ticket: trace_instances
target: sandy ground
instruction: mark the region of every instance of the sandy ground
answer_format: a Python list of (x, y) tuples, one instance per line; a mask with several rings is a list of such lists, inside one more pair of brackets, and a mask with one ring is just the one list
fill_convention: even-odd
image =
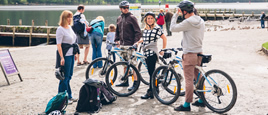
[[(267, 98), (268, 92), (267, 88), (268, 76), (268, 57), (260, 51), (261, 47), (261, 44), (268, 41), (267, 29), (257, 29), (259, 22), (249, 22), (245, 23), (231, 22), (233, 23), (217, 21), (219, 22), (207, 22), (207, 25), (210, 25), (212, 31), (205, 32), (204, 45), (204, 53), (213, 55), (212, 60), (204, 70), (216, 69), (220, 69), (228, 73), (232, 77), (236, 84), (238, 92), (238, 97), (235, 106), (225, 114), (253, 114), (266, 115), (268, 112), (268, 103)], [(0, 72), (0, 115), (15, 114), (36, 114), (44, 112), (47, 104), (50, 99), (57, 94), (58, 84), (59, 81), (55, 78), (54, 73), (56, 45), (51, 45), (47, 46), (40, 46), (20, 48), (11, 48), (9, 49), (24, 81), (22, 83), (17, 76), (12, 76), (8, 77), (12, 85), (7, 85), (4, 75)], [(109, 114), (125, 114), (129, 115), (136, 114), (157, 114), (161, 115), (164, 114), (168, 115), (173, 114), (217, 114), (206, 108), (192, 107), (192, 112), (177, 112), (172, 109), (175, 107), (184, 103), (184, 97), (180, 97), (174, 104), (168, 106), (162, 104), (155, 99), (147, 100), (140, 99), (140, 96), (145, 94), (147, 88), (148, 87), (142, 84), (137, 92), (128, 97), (119, 97), (117, 101), (110, 105), (104, 106), (98, 114), (104, 115)], [(85, 79), (85, 74), (86, 66), (74, 66), (74, 74), (71, 81), (71, 86), (74, 97), (78, 97), (80, 88), (84, 84), (82, 83)], [(182, 33), (173, 33), (173, 37), (168, 37), (168, 47), (180, 47), (180, 42), (182, 38)], [(77, 103), (67, 106), (67, 114), (73, 114)], [(236, 28), (236, 30), (220, 31), (222, 29), (227, 29), (232, 27)], [(250, 26), (250, 29), (239, 30), (239, 27), (242, 28), (246, 26)], [(214, 25), (218, 25), (225, 26), (222, 28)], [(217, 31), (214, 31), (214, 27), (217, 27)], [(161, 40), (159, 40), (159, 46), (161, 46)], [(91, 61), (91, 54), (89, 58)]]

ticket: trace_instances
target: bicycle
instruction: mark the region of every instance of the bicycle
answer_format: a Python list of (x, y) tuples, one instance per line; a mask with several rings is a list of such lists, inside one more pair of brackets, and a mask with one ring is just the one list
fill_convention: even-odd
[[(114, 63), (111, 67), (109, 67), (106, 73), (106, 77), (105, 80), (108, 87), (110, 91), (116, 95), (124, 97), (131, 95), (137, 91), (139, 87), (141, 79), (141, 76), (137, 68), (132, 64), (133, 62), (132, 60), (136, 57), (146, 58), (141, 56), (143, 55), (139, 53), (137, 53), (134, 51), (131, 56), (130, 53), (130, 59), (127, 61), (123, 61)], [(114, 85), (116, 84), (123, 83), (127, 81), (128, 79), (128, 82), (133, 82), (128, 84), (133, 84), (134, 80), (134, 74), (136, 74), (137, 78), (135, 87), (131, 90), (129, 92), (128, 87), (130, 86), (124, 87), (118, 87)], [(129, 53), (129, 51), (137, 48), (135, 47), (130, 47), (127, 49)], [(117, 73), (117, 75), (112, 74), (114, 73)]]
[[(237, 99), (237, 89), (235, 84), (231, 77), (226, 73), (222, 70), (214, 69), (207, 71), (207, 72), (203, 70), (204, 65), (202, 64), (206, 63), (210, 63), (212, 55), (207, 55), (199, 54), (197, 55), (202, 57), (201, 65), (199, 66), (195, 66), (199, 71), (199, 73), (197, 79), (194, 83), (195, 88), (194, 92), (198, 97), (202, 99), (205, 105), (211, 110), (217, 113), (223, 113), (229, 111), (234, 106)], [(153, 93), (155, 96), (161, 103), (166, 104), (170, 104), (176, 101), (175, 99), (173, 100), (163, 101), (163, 100), (159, 95), (159, 89), (156, 88), (159, 84), (159, 79), (162, 80), (163, 78), (167, 79), (168, 77), (167, 75), (160, 79), (157, 74), (159, 70), (165, 71), (161, 73), (161, 75), (165, 74), (170, 71), (176, 76), (176, 74), (173, 67), (174, 67), (174, 63), (171, 63), (167, 66), (161, 66), (156, 69), (153, 75), (154, 76), (152, 80), (153, 84), (152, 89), (153, 89)], [(175, 96), (179, 95), (179, 91), (181, 90), (173, 90)], [(173, 79), (171, 75), (169, 79)], [(167, 83), (163, 85), (170, 85)], [(173, 49), (169, 49), (173, 51), (175, 50)], [(160, 82), (162, 85), (163, 83)], [(166, 103), (169, 102), (171, 103)]]
[[(104, 78), (108, 67), (114, 63), (111, 59), (112, 52), (113, 53), (114, 53), (122, 60), (124, 60), (122, 56), (118, 53), (121, 52), (126, 52), (123, 50), (115, 47), (115, 46), (119, 44), (108, 42), (105, 43), (112, 45), (112, 46), (116, 48), (114, 48), (110, 51), (108, 52), (108, 56), (106, 58), (104, 57), (97, 58), (92, 61), (88, 66), (86, 70), (86, 79), (88, 79), (90, 75), (99, 76), (100, 78)], [(105, 64), (101, 67), (103, 68), (93, 68), (93, 65), (96, 63), (103, 63)], [(115, 75), (117, 74), (116, 72)]]

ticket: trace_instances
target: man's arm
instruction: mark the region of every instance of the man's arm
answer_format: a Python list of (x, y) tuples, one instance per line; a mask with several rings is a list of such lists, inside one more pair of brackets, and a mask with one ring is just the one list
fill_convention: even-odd
[(188, 22), (186, 21), (185, 20), (178, 24), (176, 23), (177, 21), (178, 15), (179, 17), (178, 13), (175, 13), (172, 18), (170, 26), (170, 30), (171, 32), (175, 32), (186, 31), (188, 28)]
[[(119, 35), (119, 26), (117, 22), (116, 29), (114, 42), (116, 42), (120, 40)], [(117, 21), (118, 23), (118, 18)]]
[(134, 42), (135, 43), (140, 40), (140, 39), (142, 36), (141, 30), (138, 23), (136, 18), (134, 16), (132, 17), (133, 21), (132, 20), (133, 24), (132, 22), (135, 33), (135, 37)]

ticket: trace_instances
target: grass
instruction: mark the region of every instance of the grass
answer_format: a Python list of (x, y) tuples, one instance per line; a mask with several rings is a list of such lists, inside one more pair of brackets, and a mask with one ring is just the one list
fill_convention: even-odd
[(261, 45), (268, 50), (268, 42), (264, 43)]

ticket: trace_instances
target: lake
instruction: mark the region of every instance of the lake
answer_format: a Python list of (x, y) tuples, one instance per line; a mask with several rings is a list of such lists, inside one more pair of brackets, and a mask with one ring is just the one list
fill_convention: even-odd
[[(45, 25), (45, 21), (48, 20), (48, 25), (51, 26), (57, 26), (61, 12), (64, 10), (69, 10), (73, 12), (74, 14), (76, 11), (77, 5), (50, 5), (48, 6), (0, 6), (0, 25), (6, 25), (7, 23), (7, 19), (10, 19), (10, 24), (13, 25), (18, 25), (19, 23), (19, 19), (22, 19), (22, 24), (25, 25), (31, 25), (31, 21), (34, 20), (36, 26), (41, 26)], [(255, 14), (260, 14), (262, 10), (263, 11), (268, 12), (268, 3), (196, 3), (196, 8), (208, 9), (223, 9), (221, 10), (228, 9), (226, 10), (233, 9), (231, 10), (236, 9), (237, 13), (241, 13), (243, 12), (248, 13), (255, 12)], [(105, 26), (108, 26), (110, 24), (115, 24), (117, 18), (120, 14), (121, 13), (117, 5), (86, 5), (85, 7), (85, 11), (84, 13), (88, 21), (89, 21), (96, 18), (96, 17), (100, 15), (104, 17), (105, 19)], [(142, 8), (159, 8), (159, 6), (157, 5), (142, 5)], [(174, 5), (170, 5), (170, 8), (174, 8), (176, 7), (175, 3)], [(165, 8), (164, 3), (162, 3), (161, 8)]]

